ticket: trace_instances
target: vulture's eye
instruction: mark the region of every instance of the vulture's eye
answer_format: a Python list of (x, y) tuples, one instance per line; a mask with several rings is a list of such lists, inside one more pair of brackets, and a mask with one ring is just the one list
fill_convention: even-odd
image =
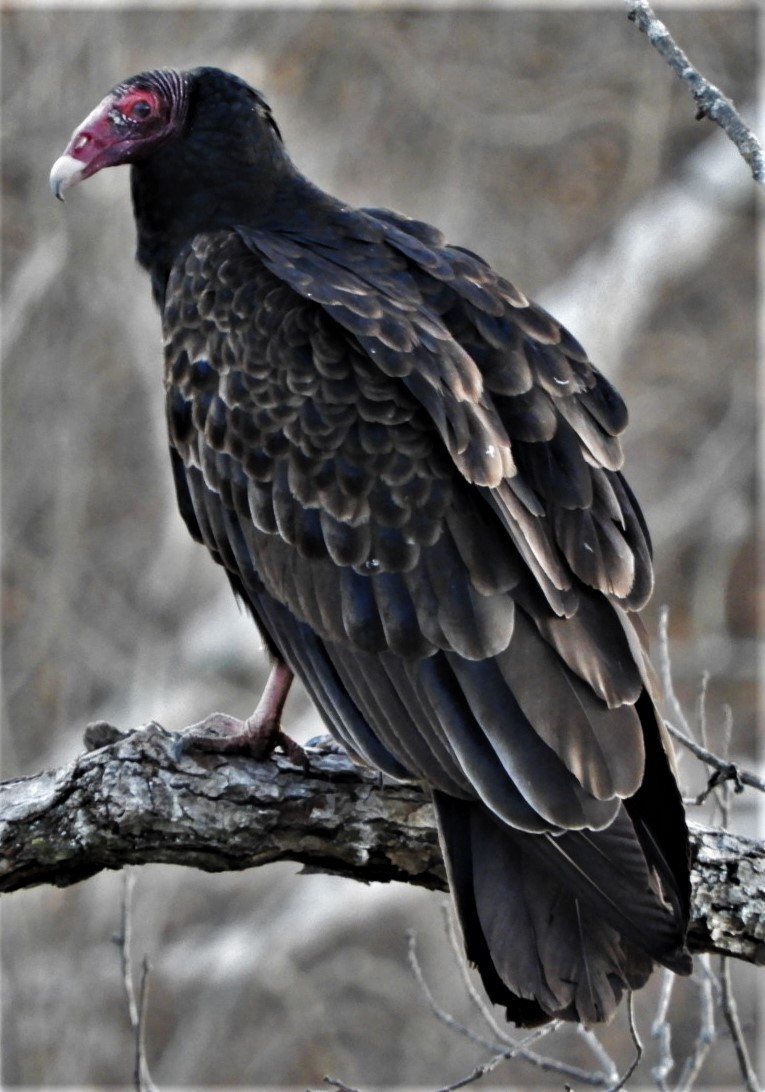
[(125, 120), (139, 122), (159, 113), (159, 100), (149, 89), (140, 89), (130, 89), (116, 99), (115, 106)]

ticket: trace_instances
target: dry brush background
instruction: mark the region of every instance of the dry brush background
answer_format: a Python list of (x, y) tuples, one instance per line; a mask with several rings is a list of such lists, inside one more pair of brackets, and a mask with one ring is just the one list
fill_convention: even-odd
[[(709, 123), (694, 122), (690, 98), (616, 6), (594, 11), (39, 10), (6, 9), (2, 17), (4, 358), (3, 362), (4, 698), (3, 778), (31, 772), (77, 754), (84, 723), (103, 717), (126, 728), (153, 718), (175, 729), (219, 708), (245, 716), (265, 676), (257, 638), (238, 613), (220, 573), (187, 537), (175, 510), (163, 436), (159, 330), (144, 277), (134, 266), (127, 170), (104, 172), (59, 207), (48, 194), (47, 174), (74, 126), (118, 79), (148, 67), (210, 63), (236, 71), (267, 92), (293, 156), (308, 175), (352, 203), (390, 206), (437, 223), (563, 317), (626, 396), (633, 420), (626, 446), (629, 477), (646, 509), (657, 556), (657, 604), (668, 602), (676, 686), (692, 708), (702, 671), (712, 673), (707, 706), (710, 731), (721, 722), (723, 702), (734, 708), (734, 753), (751, 757), (755, 747), (756, 223), (754, 189), (745, 166)], [(250, 874), (209, 876), (156, 866), (137, 875), (134, 946), (152, 959), (147, 1049), (158, 1085), (318, 1085), (326, 1072), (352, 1084), (437, 1086), (458, 1079), (482, 1059), (481, 1051), (436, 1023), (406, 965), (405, 929), (416, 927), (428, 978), (443, 1004), (464, 1018), (470, 1011), (442, 934), (438, 897), (415, 890), (371, 888), (276, 865)], [(102, 876), (77, 888), (16, 894), (3, 904), (4, 1086), (107, 1086), (131, 1081), (131, 1040), (113, 937), (119, 926), (120, 876)], [(669, 24), (693, 61), (741, 105), (754, 99), (758, 63), (755, 9), (670, 11)], [(678, 1056), (697, 1033), (696, 986), (685, 983), (674, 1015)], [(703, 1073), (709, 1088), (737, 1082), (731, 1051), (723, 1036)], [(748, 968), (740, 973), (742, 1020), (752, 1041), (756, 1035), (754, 979)], [(562, 1084), (513, 1061), (494, 1073), (492, 1082)], [(298, 695), (287, 708), (291, 734), (304, 737), (318, 730), (306, 701)], [(569, 1031), (556, 1048), (571, 1061), (591, 1061)], [(694, 792), (704, 780), (695, 762), (685, 757), (682, 778)], [(623, 1020), (603, 1035), (617, 1054), (626, 1035)], [(640, 1006), (646, 1036), (655, 997), (648, 990)]]

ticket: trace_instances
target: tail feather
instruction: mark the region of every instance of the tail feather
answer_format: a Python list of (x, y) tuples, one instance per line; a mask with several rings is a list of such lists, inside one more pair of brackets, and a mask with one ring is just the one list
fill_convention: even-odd
[(638, 791), (624, 802), (646, 856), (656, 870), (661, 881), (662, 891), (672, 904), (677, 918), (686, 925), (689, 918), (691, 895), (688, 840), (684, 809), (674, 774), (674, 757), (668, 733), (648, 693), (644, 691), (638, 700), (636, 707), (646, 730), (644, 734), (646, 754), (644, 779)]
[(450, 881), (469, 959), (477, 967), (491, 1001), (506, 1007), (508, 1020), (530, 1027), (556, 1017), (588, 1025), (609, 1020), (626, 989), (639, 989), (648, 979), (655, 959), (681, 971), (689, 969), (682, 939), (682, 928), (671, 909), (663, 903), (655, 881), (650, 882), (647, 864), (623, 867), (624, 846), (631, 823), (622, 810), (622, 829), (615, 834), (612, 848), (618, 848), (620, 865), (608, 857), (608, 845), (592, 846), (592, 832), (574, 832), (557, 837), (525, 835), (501, 823), (479, 802), (460, 800), (437, 793), (434, 797)]
[(532, 841), (524, 839), (524, 852), (545, 862), (552, 873), (586, 905), (594, 909), (625, 938), (638, 946), (660, 963), (682, 973), (689, 969), (688, 958), (683, 949), (683, 933), (673, 909), (666, 902), (656, 874), (649, 865), (640, 841), (626, 809), (622, 806), (613, 823), (603, 831), (576, 831), (557, 836), (546, 835)]

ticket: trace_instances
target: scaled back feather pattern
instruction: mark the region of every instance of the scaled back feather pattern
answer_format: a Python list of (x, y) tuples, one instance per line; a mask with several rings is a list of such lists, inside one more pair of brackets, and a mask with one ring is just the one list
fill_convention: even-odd
[(264, 636), (274, 666), (261, 703), (246, 723), (215, 715), (197, 731), (199, 746), (247, 746), (257, 755), (283, 742), (278, 720), (292, 675), (301, 679), (328, 730), (353, 756), (393, 777), (420, 782), (432, 792), (449, 880), (467, 951), (491, 999), (524, 1027), (560, 1018), (590, 1025), (610, 1019), (624, 991), (643, 986), (656, 962), (683, 974), (691, 968), (684, 940), (690, 904), (687, 834), (666, 731), (652, 697), (652, 678), (638, 615), (652, 589), (651, 547), (642, 513), (621, 471), (626, 410), (620, 397), (565, 329), (472, 252), (449, 244), (436, 228), (386, 209), (353, 209), (314, 186), (293, 166), (264, 97), (240, 79), (216, 68), (142, 73), (116, 86), (77, 129), (50, 176), (56, 195), (107, 166), (130, 163), (139, 263), (148, 271), (164, 332), (167, 424), (178, 504), (189, 531), (224, 569)]

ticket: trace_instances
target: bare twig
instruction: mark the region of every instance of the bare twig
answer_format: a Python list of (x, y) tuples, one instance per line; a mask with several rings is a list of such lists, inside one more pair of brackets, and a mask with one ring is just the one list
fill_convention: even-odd
[[(719, 758), (723, 763), (727, 763), (727, 769), (723, 770), (716, 769), (708, 779), (706, 787), (694, 800), (699, 807), (712, 793), (720, 815), (720, 826), (725, 829), (728, 825), (731, 782), (734, 783), (736, 793), (741, 793), (744, 788), (739, 770), (730, 760), (730, 743), (732, 736), (732, 710), (726, 705), (723, 709), (722, 737)], [(708, 737), (707, 722), (707, 698), (710, 675), (706, 670), (702, 675), (698, 703), (698, 712), (699, 732), (702, 746), (708, 753), (712, 753)]]
[(760, 1092), (761, 1087), (751, 1062), (738, 1015), (738, 1009), (730, 978), (730, 971), (729, 960), (721, 956), (719, 978), (721, 989), (721, 1006), (724, 1018), (732, 1039), (745, 1089), (749, 1092)]
[[(720, 827), (727, 829), (730, 817), (731, 795), (731, 779), (725, 779), (716, 795), (720, 812)], [(733, 715), (731, 707), (726, 704), (723, 708), (722, 741), (722, 757), (728, 760), (730, 753), (730, 747), (733, 729)], [(738, 783), (734, 782), (735, 788), (738, 793)]]
[[(496, 1039), (495, 1050), (498, 1044), (518, 1052), (519, 1042), (500, 1027), (482, 995), (476, 990), (470, 975), (459, 938), (454, 926), (454, 917), (451, 904), (445, 902), (442, 908), (446, 934), (467, 994)], [(603, 1073), (602, 1078), (604, 1083), (609, 1084), (618, 1081), (618, 1068), (594, 1033), (581, 1025), (576, 1025), (576, 1032), (587, 1046), (602, 1068)], [(547, 1026), (546, 1031), (556, 1031), (561, 1026), (561, 1021), (556, 1021)], [(468, 1032), (471, 1038), (473, 1033)], [(505, 1055), (499, 1055), (500, 1059)]]
[(586, 1045), (597, 1060), (610, 1082), (615, 1083), (619, 1081), (618, 1068), (595, 1033), (590, 1029), (578, 1024), (576, 1028), (578, 1036)]
[(637, 1030), (635, 1019), (634, 1006), (634, 998), (633, 991), (629, 990), (627, 1000), (627, 1010), (630, 1035), (635, 1048), (635, 1056), (632, 1062), (618, 1083), (611, 1088), (608, 1092), (620, 1092), (620, 1090), (627, 1087), (627, 1083), (632, 1077), (639, 1065), (643, 1055), (643, 1045)]
[[(714, 770), (706, 789), (695, 799), (695, 803), (702, 803), (713, 789), (727, 781), (733, 781), (736, 792), (742, 792), (744, 785), (765, 792), (765, 781), (762, 777), (731, 762), (726, 755), (721, 757), (694, 739), (692, 729), (673, 687), (671, 655), (669, 649), (668, 624), (669, 612), (667, 606), (661, 606), (659, 613), (657, 658), (665, 700), (677, 724), (665, 719), (665, 724), (672, 737), (696, 757)], [(707, 679), (706, 674), (702, 678), (702, 691), (699, 704), (699, 720), (704, 739), (707, 732), (705, 702)], [(731, 727), (730, 712), (726, 709), (724, 731), (729, 734)]]
[(672, 1053), (671, 1024), (668, 1018), (668, 1011), (676, 976), (670, 971), (665, 968), (662, 972), (660, 996), (651, 1031), (652, 1037), (657, 1040), (659, 1048), (659, 1058), (652, 1070), (652, 1076), (661, 1092), (667, 1092), (667, 1079), (675, 1064), (674, 1058)]
[(697, 118), (708, 117), (721, 127), (748, 164), (754, 179), (761, 184), (765, 183), (765, 156), (760, 142), (743, 120), (731, 101), (693, 66), (684, 52), (674, 41), (666, 26), (657, 18), (646, 0), (627, 0), (628, 17), (647, 36), (648, 40), (676, 73), (690, 88), (697, 106)]
[(132, 911), (135, 876), (130, 872), (126, 872), (123, 879), (123, 888), (121, 910), (121, 932), (118, 938), (121, 962), (121, 975), (127, 1003), (129, 1018), (134, 1037), (134, 1085), (137, 1092), (158, 1092), (151, 1077), (145, 1051), (145, 1034), (146, 1002), (150, 967), (146, 955), (142, 961), (141, 975), (137, 999), (133, 982), (132, 961)]
[[(470, 975), (459, 938), (454, 926), (454, 916), (451, 904), (445, 902), (442, 908), (446, 934), (467, 994), (496, 1039), (495, 1050), (499, 1044), (515, 1052), (519, 1051), (519, 1042), (500, 1027), (482, 995), (476, 990)], [(588, 1047), (602, 1068), (603, 1072), (602, 1081), (607, 1084), (615, 1082), (618, 1078), (617, 1067), (594, 1033), (580, 1025), (576, 1025), (576, 1031)], [(561, 1021), (555, 1021), (544, 1029), (548, 1033), (556, 1030), (561, 1026)], [(497, 1056), (501, 1061), (507, 1054), (500, 1054)], [(471, 1038), (473, 1033), (467, 1032)], [(600, 1079), (599, 1073), (596, 1077)]]
[[(472, 1042), (486, 1049), (496, 1052), (496, 1044), (478, 1033), (466, 1027), (445, 1010), (439, 1006), (426, 981), (416, 951), (416, 933), (410, 930), (407, 934), (408, 948), (408, 962), (420, 990), (437, 1019), (451, 1030)], [(514, 1045), (508, 1049), (514, 1050)]]
[(671, 711), (672, 715), (679, 725), (682, 732), (688, 737), (692, 737), (692, 729), (686, 717), (681, 703), (674, 689), (673, 673), (669, 637), (669, 608), (666, 604), (662, 604), (659, 609), (657, 653), (658, 666), (665, 703)]
[[(723, 1016), (731, 1036), (739, 1067), (747, 1092), (759, 1092), (760, 1086), (749, 1056), (739, 1019), (737, 1002), (732, 987), (729, 962), (726, 956), (721, 956), (718, 980), (720, 989), (720, 1003)], [(723, 785), (721, 791), (716, 794), (720, 809), (720, 822), (722, 827), (728, 826), (730, 806), (730, 782), (726, 780)], [(732, 712), (727, 706), (723, 730), (723, 739), (722, 754), (727, 759), (732, 732)], [(709, 971), (707, 960), (706, 965)]]
[[(519, 1042), (500, 1027), (484, 998), (475, 988), (464, 956), (461, 943), (455, 928), (453, 906), (445, 901), (442, 908), (446, 934), (467, 994), (496, 1039), (496, 1043), (514, 1050), (518, 1050)], [(603, 1070), (603, 1080), (609, 1084), (618, 1080), (618, 1068), (594, 1033), (581, 1025), (576, 1025), (576, 1031), (587, 1046)], [(557, 1030), (561, 1022), (557, 1020), (547, 1027), (550, 1031)]]
[(135, 882), (135, 876), (128, 871), (123, 874), (121, 908), (121, 921), (120, 934), (114, 938), (119, 947), (121, 966), (121, 973), (131, 1027), (135, 1029), (138, 1024), (138, 1009), (132, 977), (132, 901)]
[(516, 1046), (516, 1040), (500, 1027), (485, 999), (476, 989), (471, 978), (467, 963), (464, 957), (463, 949), (460, 939), (454, 926), (454, 920), (451, 903), (444, 902), (442, 909), (446, 934), (452, 952), (455, 958), (455, 963), (460, 972), (465, 990), (478, 1012), (494, 1036), (496, 1042), (509, 1046)]
[(324, 1076), (322, 1079), (325, 1084), (338, 1090), (338, 1092), (358, 1092), (360, 1091), (346, 1084), (339, 1079), (328, 1076)]
[(510, 1041), (510, 1045), (498, 1050), (496, 1045), (463, 1025), (439, 1005), (435, 999), (426, 981), (416, 953), (416, 937), (413, 931), (408, 931), (408, 955), (410, 966), (420, 989), (437, 1019), (451, 1030), (475, 1043), (494, 1051), (492, 1057), (469, 1075), (447, 1089), (439, 1089), (438, 1092), (449, 1092), (479, 1078), (502, 1061), (517, 1057), (544, 1071), (557, 1073), (593, 1087), (607, 1088), (610, 1082), (606, 1074), (589, 1072), (563, 1062), (540, 1055), (528, 1049), (530, 1045), (549, 1035), (560, 1027), (561, 1021), (554, 1021), (533, 1031), (516, 1042), (503, 1035), (505, 1041)]
[[(749, 1056), (739, 1020), (736, 999), (732, 989), (728, 959), (721, 955), (719, 981), (712, 973), (708, 956), (704, 955), (699, 958), (695, 977), (700, 986), (700, 1026), (693, 1050), (686, 1061), (675, 1092), (685, 1092), (693, 1088), (708, 1053), (715, 1039), (714, 994), (716, 984), (719, 989), (721, 1010), (732, 1039), (744, 1085), (748, 1092), (758, 1092), (760, 1086)], [(721, 754), (717, 755), (710, 751), (707, 731), (706, 708), (708, 673), (704, 673), (698, 702), (699, 724), (702, 746), (674, 730), (672, 734), (701, 759), (715, 769), (705, 789), (695, 800), (700, 805), (713, 791), (720, 815), (720, 824), (723, 829), (727, 827), (730, 815), (731, 780), (737, 793), (743, 792), (744, 784), (754, 782), (753, 787), (761, 788), (765, 787), (760, 778), (741, 770), (728, 760), (732, 734), (733, 720), (731, 708), (725, 705), (722, 731)], [(663, 638), (666, 642), (666, 620), (665, 616)]]
[(156, 1092), (156, 1086), (151, 1077), (146, 1056), (145, 1043), (146, 1018), (148, 1009), (147, 1005), (150, 968), (149, 958), (145, 954), (142, 959), (138, 998), (138, 1023), (134, 1030), (135, 1034), (135, 1059), (134, 1070), (137, 1092)]
[(469, 1074), (455, 1082), (437, 1089), (436, 1092), (453, 1092), (470, 1084), (481, 1078), (494, 1069), (501, 1062), (507, 1057), (504, 1053), (499, 1053), (491, 1058), (486, 1062), (480, 1064)]
[(704, 670), (701, 676), (699, 694), (697, 701), (697, 713), (699, 728), (699, 733), (702, 744), (705, 748), (709, 748), (707, 717), (706, 713), (707, 709), (707, 698), (710, 675), (709, 670)]
[[(697, 714), (699, 733), (701, 744), (707, 751), (711, 751), (708, 737), (707, 714), (707, 698), (710, 673), (706, 670), (702, 672), (697, 703)], [(719, 805), (730, 784), (730, 780), (721, 775), (718, 770), (709, 778), (706, 787), (696, 798), (695, 802), (698, 807), (712, 794)], [(723, 753), (719, 756), (726, 762), (730, 762), (728, 749), (723, 749)], [(742, 792), (743, 785), (737, 789)]]
[(697, 802), (703, 802), (709, 791), (724, 782), (729, 780), (734, 782), (735, 791), (742, 792), (745, 785), (765, 793), (765, 779), (748, 770), (742, 768), (736, 764), (725, 760), (703, 747), (670, 722), (665, 720), (667, 729), (674, 739), (703, 762), (712, 767), (715, 771), (706, 790), (697, 798)]
[(715, 1040), (714, 992), (715, 980), (710, 968), (708, 956), (700, 956), (697, 962), (696, 969), (692, 980), (698, 985), (700, 993), (700, 1010), (699, 1029), (693, 1047), (684, 1064), (674, 1092), (690, 1092), (697, 1080), (707, 1056)]

